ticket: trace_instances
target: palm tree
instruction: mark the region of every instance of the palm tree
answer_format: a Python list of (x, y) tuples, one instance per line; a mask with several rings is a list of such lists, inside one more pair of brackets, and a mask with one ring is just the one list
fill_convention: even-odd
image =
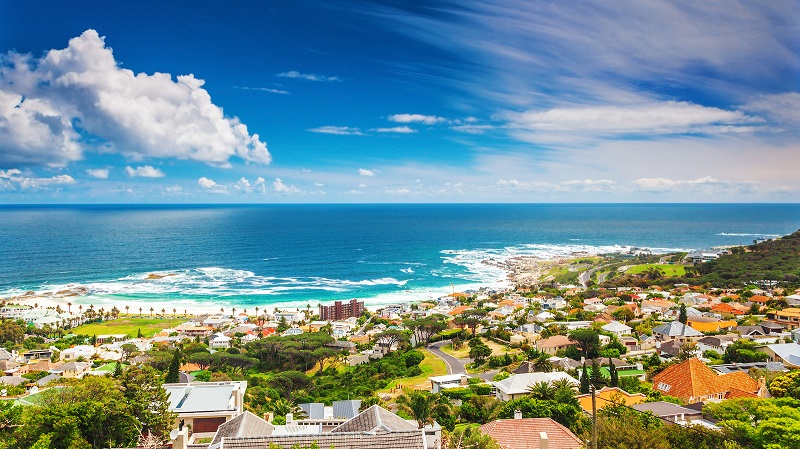
[(256, 306), (255, 309), (256, 319), (256, 323), (259, 324), (260, 324), (260, 321), (258, 313), (259, 309), (260, 308)]
[(173, 318), (175, 318), (176, 314), (176, 308), (173, 308)]
[(142, 309), (143, 311), (142, 307), (139, 307), (140, 317), (142, 314)]
[(126, 311), (126, 315), (129, 315), (129, 305), (126, 305), (125, 307)]
[(279, 399), (269, 402), (265, 406), (265, 408), (272, 412), (276, 416), (285, 416), (290, 413), (294, 414), (294, 418), (302, 419), (306, 416), (305, 412), (292, 401), (285, 398), (279, 398)]
[(546, 381), (542, 381), (532, 385), (527, 388), (528, 393), (530, 393), (533, 398), (537, 399), (546, 400), (550, 400), (554, 398), (556, 390), (552, 387), (550, 383)]
[(416, 420), (420, 429), (426, 426), (434, 424), (434, 416), (452, 413), (452, 409), (447, 399), (438, 394), (433, 394), (426, 391), (416, 390), (408, 394), (402, 394), (397, 398), (396, 403), (400, 409), (411, 416)]
[(150, 308), (151, 318), (153, 317), (154, 308), (152, 307)]
[(68, 313), (71, 314), (71, 307), (72, 303), (70, 302), (67, 303), (68, 307)]
[(540, 353), (538, 357), (534, 359), (533, 364), (535, 371), (540, 372), (552, 372), (553, 368), (553, 364), (550, 361), (546, 353)]
[(165, 308), (162, 308), (162, 317), (164, 316), (166, 312)]

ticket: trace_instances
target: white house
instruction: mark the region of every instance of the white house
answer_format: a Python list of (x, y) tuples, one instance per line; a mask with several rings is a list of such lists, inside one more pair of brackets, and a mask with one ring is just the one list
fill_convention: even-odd
[(461, 373), (457, 373), (457, 374), (429, 377), (432, 387), (431, 393), (437, 393), (445, 389), (454, 388), (459, 388), (467, 385), (469, 377), (468, 375)]
[(514, 374), (504, 380), (497, 382), (491, 382), (494, 386), (496, 391), (495, 393), (498, 400), (507, 401), (522, 397), (529, 393), (528, 388), (540, 382), (546, 382), (551, 384), (555, 381), (562, 379), (566, 379), (575, 387), (581, 385), (579, 381), (564, 372), (537, 372), (533, 373)]
[(209, 347), (216, 350), (221, 349), (228, 349), (231, 345), (231, 338), (226, 336), (222, 333), (218, 333), (213, 335), (209, 338)]
[(624, 324), (617, 321), (612, 321), (605, 325), (600, 328), (604, 331), (609, 332), (619, 337), (631, 335), (632, 331), (632, 328)]
[(66, 361), (70, 361), (78, 359), (79, 357), (83, 357), (83, 359), (88, 360), (96, 353), (96, 347), (89, 345), (79, 345), (63, 350), (60, 354), (60, 358)]

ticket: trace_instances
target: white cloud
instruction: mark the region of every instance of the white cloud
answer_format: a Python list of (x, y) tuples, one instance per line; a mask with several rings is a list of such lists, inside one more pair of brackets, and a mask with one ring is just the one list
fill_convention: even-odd
[(385, 192), (386, 194), (395, 195), (405, 195), (410, 193), (410, 190), (407, 188), (399, 188), (397, 189), (386, 189)]
[(109, 170), (104, 168), (100, 168), (102, 169), (86, 169), (85, 171), (88, 176), (99, 179), (107, 179), (109, 175)]
[(299, 193), (299, 189), (293, 186), (284, 184), (280, 178), (276, 178), (273, 184), (273, 188), (276, 193), (289, 194)]
[(325, 184), (321, 182), (317, 182), (313, 185), (315, 185), (315, 187), (324, 187), (325, 185)]
[(0, 188), (14, 190), (18, 188), (22, 190), (38, 190), (47, 189), (52, 186), (66, 185), (76, 183), (75, 179), (68, 175), (59, 175), (47, 178), (36, 177), (32, 175), (25, 175), (18, 169), (9, 169), (4, 171), (0, 169)]
[(375, 176), (376, 172), (372, 170), (361, 168), (359, 168), (358, 173), (359, 171), (359, 175), (369, 177)]
[[(730, 111), (683, 102), (668, 101), (662, 102), (630, 105), (580, 106), (556, 108), (544, 111), (530, 111), (511, 115), (509, 127), (531, 131), (609, 135), (620, 134), (663, 134), (704, 132), (727, 132), (736, 130), (740, 125), (758, 123), (759, 119), (748, 116), (740, 111)], [(754, 129), (750, 126), (746, 126), (746, 132)]]
[(490, 125), (462, 124), (464, 125), (459, 125), (451, 127), (454, 130), (465, 133), (472, 134), (482, 134), (489, 130), (494, 129), (496, 126)]
[(414, 114), (409, 114), (405, 113), (403, 114), (395, 114), (388, 117), (390, 121), (398, 123), (420, 123), (428, 125), (431, 125), (439, 123), (447, 122), (448, 120), (442, 117), (430, 115)]
[(165, 173), (159, 169), (148, 165), (136, 167), (135, 169), (128, 165), (125, 169), (126, 174), (130, 177), (160, 178), (165, 176)]
[(716, 193), (737, 192), (739, 193), (751, 191), (756, 185), (751, 182), (736, 182), (724, 180), (719, 180), (709, 176), (701, 178), (686, 180), (681, 180), (665, 178), (642, 178), (636, 179), (633, 183), (636, 189), (640, 191), (661, 193), (672, 192), (694, 192), (699, 191), (705, 193)]
[(176, 80), (166, 73), (144, 74), (121, 68), (102, 38), (93, 30), (88, 30), (78, 37), (71, 39), (66, 49), (49, 51), (43, 58), (8, 53), (0, 65), (0, 121), (9, 125), (0, 127), (0, 165), (19, 163), (59, 166), (81, 159), (88, 144), (79, 135), (87, 134), (102, 142), (102, 151), (119, 153), (135, 160), (148, 157), (188, 159), (226, 167), (231, 157), (236, 156), (246, 161), (263, 164), (270, 164), (271, 156), (257, 134), (250, 134), (246, 126), (236, 118), (225, 117), (221, 108), (212, 103), (209, 93), (202, 87), (204, 82), (191, 75), (177, 76)]
[(215, 193), (228, 193), (226, 186), (221, 185), (210, 179), (205, 177), (198, 178), (198, 184), (204, 189), (210, 192)]
[(786, 92), (788, 93), (777, 94), (761, 95), (744, 105), (742, 109), (764, 114), (782, 126), (793, 127), (792, 131), (797, 132), (800, 127), (800, 92)]
[(607, 192), (615, 190), (616, 186), (616, 181), (605, 179), (598, 180), (587, 179), (583, 180), (572, 180), (561, 183), (564, 186), (569, 189), (574, 188), (578, 190), (589, 192)]
[(310, 81), (327, 82), (337, 81), (341, 81), (341, 79), (335, 76), (326, 76), (314, 74), (307, 74), (301, 73), (297, 71), (289, 71), (280, 73), (275, 76), (296, 79), (301, 79)]
[(340, 135), (363, 135), (359, 128), (355, 128), (343, 126), (322, 126), (315, 128), (310, 129), (307, 131), (318, 133)]
[(233, 87), (236, 89), (242, 90), (259, 91), (277, 94), (282, 95), (290, 95), (290, 92), (283, 90), (271, 88), (261, 87), (254, 87), (238, 86)]
[(382, 133), (399, 133), (403, 134), (416, 133), (417, 131), (407, 126), (398, 126), (400, 127), (379, 128), (373, 129), (377, 132)]
[(258, 177), (254, 183), (252, 183), (244, 177), (241, 177), (237, 183), (233, 185), (233, 189), (247, 193), (257, 192), (261, 193), (265, 193), (266, 191), (265, 179), (262, 177)]
[(173, 195), (181, 195), (183, 194), (183, 190), (181, 186), (177, 185), (172, 185), (174, 186), (168, 186), (164, 188), (165, 193)]

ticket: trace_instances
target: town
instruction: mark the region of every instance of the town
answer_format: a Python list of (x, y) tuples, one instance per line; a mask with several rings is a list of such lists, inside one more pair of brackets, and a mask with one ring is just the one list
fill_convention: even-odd
[[(622, 257), (576, 257), (539, 274), (537, 280), (518, 274), (513, 288), (454, 292), (435, 299), (369, 307), (357, 299), (292, 309), (230, 309), (195, 315), (184, 311), (123, 306), (108, 310), (69, 303), (50, 308), (12, 298), (2, 303), (0, 329), (0, 448), (326, 448), (570, 448), (593, 447), (666, 448), (793, 448), (800, 435), (795, 424), (800, 418), (800, 287), (798, 273), (799, 232), (782, 238), (721, 250), (655, 256), (644, 250)], [(771, 271), (759, 271), (766, 260)]]

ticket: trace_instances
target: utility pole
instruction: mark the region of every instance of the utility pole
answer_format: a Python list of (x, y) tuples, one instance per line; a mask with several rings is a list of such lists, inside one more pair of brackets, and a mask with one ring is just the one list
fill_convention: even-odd
[(592, 444), (593, 449), (598, 449), (597, 428), (597, 418), (596, 413), (597, 415), (596, 402), (596, 394), (595, 396), (596, 389), (594, 385), (590, 385), (590, 389), (592, 402)]

